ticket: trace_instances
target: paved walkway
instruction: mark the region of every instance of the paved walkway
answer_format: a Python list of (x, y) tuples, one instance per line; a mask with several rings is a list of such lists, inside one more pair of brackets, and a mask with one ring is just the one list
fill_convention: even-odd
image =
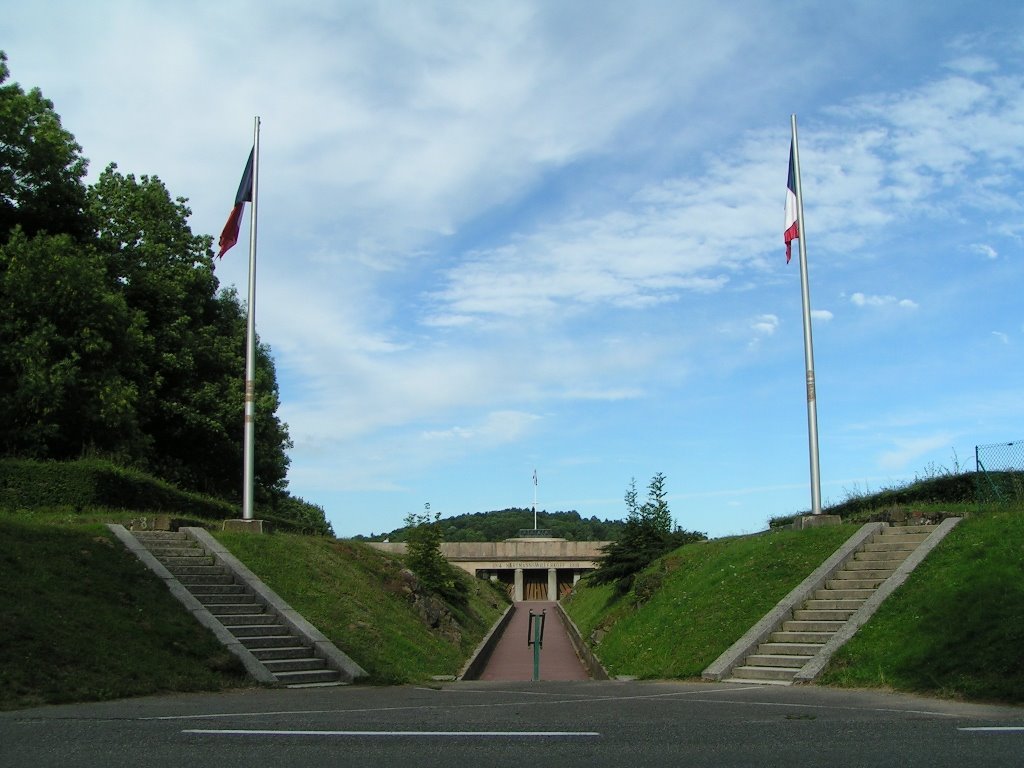
[(546, 609), (546, 621), (540, 661), (540, 679), (552, 681), (587, 680), (589, 675), (577, 656), (566, 631), (559, 618), (554, 602), (518, 602), (516, 606), (516, 611), (497, 644), (487, 665), (479, 679), (497, 681), (531, 681), (533, 676), (533, 647), (526, 644), (530, 610), (537, 614)]

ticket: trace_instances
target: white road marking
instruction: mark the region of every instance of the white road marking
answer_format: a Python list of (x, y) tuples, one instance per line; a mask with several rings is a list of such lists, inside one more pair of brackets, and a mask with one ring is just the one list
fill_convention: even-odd
[(322, 736), (355, 737), (472, 737), (480, 738), (539, 737), (600, 737), (600, 732), (539, 731), (508, 732), (498, 731), (352, 731), (330, 730), (264, 730), (242, 729), (186, 729), (181, 733), (208, 735), (278, 736)]
[(989, 726), (987, 727), (962, 727), (958, 728), (959, 731), (974, 732), (1024, 732), (1024, 726)]

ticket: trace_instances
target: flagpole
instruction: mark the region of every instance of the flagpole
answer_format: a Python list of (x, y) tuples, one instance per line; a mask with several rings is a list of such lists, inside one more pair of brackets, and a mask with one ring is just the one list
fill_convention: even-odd
[(806, 226), (804, 215), (797, 133), (797, 122), (795, 114), (791, 114), (791, 122), (793, 157), (795, 173), (795, 189), (799, 227), (799, 261), (801, 282), (804, 349), (806, 376), (807, 408), (811, 490), (811, 512), (815, 515), (821, 514), (820, 474), (816, 401), (816, 388), (813, 353), (813, 348), (805, 234)]
[(534, 521), (534, 530), (537, 530), (537, 497), (538, 479), (536, 469), (535, 469), (533, 474), (534, 488), (534, 499), (533, 503)]
[(260, 119), (258, 115), (254, 119), (254, 137), (250, 226), (249, 268), (248, 283), (244, 410), (244, 458), (242, 519), (251, 521), (254, 517), (255, 395), (256, 345), (255, 312), (256, 280), (257, 215), (258, 211), (258, 181)]

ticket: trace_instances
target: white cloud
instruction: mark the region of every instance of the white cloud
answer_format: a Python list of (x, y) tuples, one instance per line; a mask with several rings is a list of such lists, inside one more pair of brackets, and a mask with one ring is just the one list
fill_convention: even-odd
[(1005, 332), (996, 331), (992, 331), (992, 335), (999, 341), (1003, 344), (1007, 346), (1010, 342), (1009, 337)]
[(776, 315), (770, 314), (764, 314), (755, 319), (751, 326), (751, 328), (757, 336), (770, 336), (774, 334), (779, 325), (779, 319)]
[(995, 248), (986, 244), (971, 244), (970, 248), (972, 252), (979, 254), (988, 259), (994, 260), (998, 258), (999, 255)]
[(892, 441), (894, 447), (878, 456), (878, 465), (882, 470), (896, 472), (904, 472), (923, 456), (940, 449), (950, 447), (953, 442), (953, 436), (948, 433), (939, 433), (911, 438), (899, 438)]
[(832, 312), (828, 310), (812, 310), (811, 315), (813, 320), (817, 320), (823, 322), (828, 322), (835, 318)]
[(851, 303), (859, 307), (882, 307), (895, 306), (900, 308), (913, 310), (918, 308), (918, 304), (914, 301), (910, 299), (900, 299), (891, 295), (869, 295), (859, 292), (855, 292), (850, 297)]

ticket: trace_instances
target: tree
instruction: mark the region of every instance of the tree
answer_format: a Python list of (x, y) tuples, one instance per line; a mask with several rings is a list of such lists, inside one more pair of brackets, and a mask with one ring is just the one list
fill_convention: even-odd
[(129, 460), (139, 455), (147, 442), (138, 420), (138, 391), (133, 369), (142, 338), (142, 319), (127, 304), (106, 272), (103, 258), (90, 247), (77, 244), (68, 235), (28, 237), (18, 227), (0, 251), (0, 434), (0, 446), (5, 454), (33, 458), (74, 459), (90, 451)]
[[(145, 333), (139, 353), (139, 412), (144, 430), (153, 443), (145, 460), (159, 475), (188, 488), (236, 499), (241, 489), (244, 350), (246, 329), (245, 313), (234, 291), (220, 291), (213, 267), (210, 237), (193, 235), (187, 220), (191, 213), (184, 198), (173, 198), (157, 176), (123, 175), (112, 163), (88, 191), (89, 210), (96, 222), (100, 251), (106, 255), (109, 270), (129, 305), (145, 319)], [(256, 457), (257, 496), (266, 503), (285, 490), (288, 461), (285, 451), (291, 446), (286, 427), (276, 416), (279, 400), (276, 373), (268, 348), (257, 345)]]
[(428, 510), (421, 514), (410, 513), (405, 519), (407, 530), (407, 547), (406, 562), (410, 569), (417, 575), (424, 586), (455, 605), (465, 605), (468, 599), (468, 589), (441, 553), (440, 548), (442, 537), (439, 512), (435, 512), (432, 518)]
[(624, 497), (627, 509), (627, 519), (619, 539), (604, 547), (599, 567), (588, 577), (594, 584), (614, 584), (620, 593), (628, 592), (637, 574), (659, 557), (685, 544), (707, 538), (703, 533), (685, 531), (677, 527), (673, 529), (671, 512), (668, 505), (664, 474), (658, 472), (649, 483), (647, 501), (642, 505), (638, 504), (635, 478), (631, 480)]
[(85, 189), (83, 180), (88, 166), (73, 135), (64, 129), (52, 103), (36, 87), (27, 93), (16, 83), (5, 84), (9, 77), (6, 54), (0, 51), (0, 241), (4, 241), (18, 225), (30, 237), (44, 231), (54, 234), (67, 234), (80, 243), (90, 238), (91, 228), (85, 209)]

